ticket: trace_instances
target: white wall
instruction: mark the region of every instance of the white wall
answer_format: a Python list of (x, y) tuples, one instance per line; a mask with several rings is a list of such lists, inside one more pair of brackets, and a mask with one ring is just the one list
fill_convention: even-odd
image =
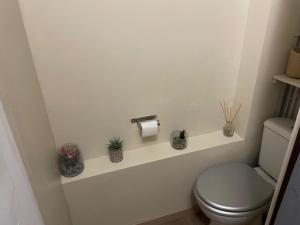
[(240, 135), (246, 136), (248, 127), (251, 110), (253, 99), (254, 91), (258, 75), (258, 71), (262, 53), (264, 44), (266, 31), (270, 13), (271, 5), (271, 0), (262, 1), (256, 0), (252, 0), (249, 8), (247, 24), (247, 28), (245, 32), (245, 36), (243, 49), (241, 62), (239, 70), (239, 74), (236, 92), (235, 97), (235, 101), (242, 104), (242, 109), (237, 120), (237, 130)]
[(15, 141), (9, 124), (3, 108), (2, 102), (0, 102), (0, 152), (0, 224), (7, 225), (46, 225), (43, 221), (35, 198), (26, 172), (22, 161)]
[[(283, 72), (285, 67), (288, 52), (297, 23), (298, 9), (293, 5), (296, 1), (271, 1), (252, 0), (250, 4), (246, 31), (237, 90), (236, 95), (236, 101), (242, 102), (243, 106), (238, 125), (238, 131), (245, 137), (245, 141), (241, 143), (228, 145), (157, 162), (87, 179), (72, 183), (64, 184), (64, 189), (69, 203), (74, 225), (85, 225), (88, 220), (90, 225), (96, 225), (100, 220), (103, 224), (112, 225), (123, 225), (136, 224), (180, 211), (191, 207), (193, 201), (191, 191), (198, 174), (206, 168), (218, 163), (238, 161), (256, 165), (259, 149), (264, 120), (273, 116), (281, 90), (280, 85), (272, 85), (272, 75)], [(91, 196), (83, 196), (79, 193), (95, 193)], [(110, 216), (116, 214), (120, 216)]]
[[(263, 122), (267, 119), (275, 115), (284, 86), (283, 84), (279, 83), (275, 85), (272, 82), (272, 76), (285, 73), (286, 65), (289, 51), (294, 40), (295, 35), (299, 29), (300, 25), (300, 21), (299, 4), (298, 0), (277, 0), (275, 1), (252, 1), (252, 10), (250, 10), (242, 60), (236, 96), (236, 102), (243, 102), (243, 109), (238, 119), (238, 131), (240, 135), (245, 136), (248, 141), (257, 143), (255, 149), (258, 150), (262, 134)], [(257, 13), (264, 11), (266, 13)]]
[[(255, 67), (251, 66), (251, 60), (241, 64), (241, 68), (240, 79), (238, 84), (237, 101), (245, 101), (247, 110), (242, 111), (239, 120), (239, 132), (244, 135), (249, 143), (253, 143), (253, 150), (258, 151), (264, 120), (273, 116), (277, 108), (278, 100), (283, 90), (284, 85), (280, 83), (272, 84), (272, 75), (281, 74), (285, 72), (289, 51), (295, 35), (300, 28), (300, 2), (297, 0), (275, 0), (270, 2), (269, 15), (267, 18), (267, 25), (263, 32), (252, 32), (253, 35), (264, 35), (263, 39), (256, 39), (252, 36), (252, 40), (263, 41), (261, 46), (255, 45), (261, 53), (259, 57), (259, 64)], [(284, 164), (279, 181), (279, 185), (276, 189), (275, 195), (272, 202), (272, 206), (269, 214), (267, 224), (269, 224), (271, 216), (278, 194), (279, 189), (283, 178), (288, 159), (287, 157)], [(253, 46), (248, 48), (244, 54), (250, 56), (251, 52), (254, 48)], [(249, 82), (251, 74), (255, 74), (256, 82)], [(258, 16), (252, 17), (260, 20), (256, 25), (261, 25), (262, 21)], [(262, 1), (252, 1), (257, 4), (262, 4)], [(259, 26), (252, 25), (254, 28)], [(291, 154), (289, 150), (288, 155)]]
[[(171, 130), (176, 127), (189, 127), (192, 134), (211, 131), (219, 128), (221, 124), (221, 115), (218, 108), (218, 99), (236, 97), (236, 101), (244, 103), (237, 130), (246, 138), (244, 143), (230, 145), (128, 169), (103, 176), (97, 176), (75, 184), (68, 183), (64, 187), (75, 225), (98, 224), (114, 225), (135, 224), (191, 207), (191, 190), (197, 175), (204, 169), (214, 164), (222, 162), (240, 161), (254, 164), (258, 152), (263, 120), (272, 115), (279, 90), (270, 83), (273, 73), (282, 72), (291, 35), (294, 28), (286, 25), (295, 20), (295, 10), (291, 1), (270, 1), (252, 0), (248, 9), (248, 1), (191, 1), (179, 2), (153, 1), (149, 2), (133, 1), (125, 2), (107, 1), (46, 1), (20, 0), (28, 34), (57, 144), (72, 141), (78, 142), (83, 148), (86, 159), (105, 153), (104, 142), (113, 135), (119, 135), (126, 138), (128, 149), (141, 145), (136, 128), (129, 124), (129, 119), (134, 116), (158, 113), (163, 124), (161, 133), (158, 141), (167, 140)], [(284, 21), (280, 12), (287, 11)], [(182, 110), (177, 101), (185, 105)], [(152, 94), (143, 94), (148, 90)]]
[(20, 0), (21, 7), (39, 78), (46, 103), (55, 140), (58, 145), (67, 142), (76, 142), (82, 147), (85, 158), (92, 158), (106, 153), (105, 145), (110, 137), (120, 136), (125, 139), (126, 150), (144, 145), (156, 143), (155, 141), (142, 143), (136, 126), (129, 123), (132, 117), (158, 114), (162, 124), (157, 142), (167, 141), (172, 130), (180, 128), (187, 128), (191, 136), (217, 130), (223, 125), (223, 119), (219, 107), (219, 99), (234, 99), (248, 9), (248, 0), (205, 0), (171, 1), (163, 0), (145, 1), (135, 0), (123, 1), (119, 0), (79, 1), (57, 0), (48, 1)]
[(248, 136), (251, 138), (256, 138), (257, 134), (256, 130), (263, 126), (260, 121), (263, 121), (267, 118), (273, 116), (278, 106), (279, 101), (284, 85), (278, 82), (275, 86), (272, 82), (272, 76), (285, 73), (289, 52), (297, 34), (300, 28), (300, 8), (298, 0), (274, 0), (272, 3), (268, 24), (264, 41), (264, 45), (259, 66), (256, 84), (253, 94), (253, 104), (252, 104), (248, 128)]
[(1, 197), (0, 208), (1, 213), (0, 216), (0, 224), (14, 225), (17, 224), (18, 219), (16, 214), (15, 205), (15, 198), (14, 200), (15, 194), (15, 187), (10, 176), (9, 175), (8, 170), (6, 164), (4, 160), (3, 154), (4, 153), (0, 152), (0, 184), (1, 182), (0, 189), (0, 199)]
[(63, 193), (60, 182), (60, 177), (57, 170), (56, 159), (56, 150), (47, 115), (38, 80), (34, 68), (31, 55), (25, 33), (17, 0), (1, 0), (0, 5), (0, 96), (11, 127), (27, 171), (33, 190), (38, 202), (44, 220), (47, 225), (69, 225), (71, 224), (67, 205)]

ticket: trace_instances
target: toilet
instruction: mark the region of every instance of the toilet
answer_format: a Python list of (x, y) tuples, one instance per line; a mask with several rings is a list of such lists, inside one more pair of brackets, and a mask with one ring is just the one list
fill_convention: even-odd
[(203, 212), (211, 221), (210, 225), (240, 225), (249, 224), (268, 210), (285, 155), (291, 135), (294, 121), (286, 118), (273, 118), (265, 121), (262, 141), (259, 159), (259, 166), (254, 168), (242, 163), (230, 163), (214, 166), (201, 173), (196, 182), (193, 191), (199, 206)]

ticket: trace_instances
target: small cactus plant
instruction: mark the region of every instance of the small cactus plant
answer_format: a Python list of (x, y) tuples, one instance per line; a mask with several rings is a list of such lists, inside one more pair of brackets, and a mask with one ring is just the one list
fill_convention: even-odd
[(180, 137), (179, 135), (180, 139), (183, 139), (181, 140), (185, 139), (186, 135), (186, 130), (182, 130), (181, 132), (180, 130)]
[(111, 150), (118, 150), (122, 148), (123, 142), (120, 138), (114, 138), (110, 140), (108, 146), (110, 151)]
[(186, 130), (185, 129), (183, 130), (176, 130), (172, 132), (171, 137), (171, 145), (174, 149), (181, 150), (185, 149), (187, 146), (187, 142), (188, 134)]
[(115, 163), (119, 162), (123, 160), (123, 149), (122, 151), (123, 141), (119, 138), (114, 138), (110, 140), (108, 145), (109, 153), (110, 158), (111, 162)]

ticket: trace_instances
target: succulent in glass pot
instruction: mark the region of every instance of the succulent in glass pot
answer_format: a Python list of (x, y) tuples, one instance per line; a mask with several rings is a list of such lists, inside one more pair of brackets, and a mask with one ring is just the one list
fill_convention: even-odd
[(171, 135), (171, 145), (174, 149), (181, 150), (185, 149), (187, 146), (188, 132), (187, 134), (186, 130), (175, 130)]
[(66, 144), (62, 145), (58, 152), (58, 159), (59, 169), (62, 175), (66, 177), (73, 177), (78, 175), (83, 171), (84, 167), (84, 166), (81, 154), (78, 145), (71, 143)]

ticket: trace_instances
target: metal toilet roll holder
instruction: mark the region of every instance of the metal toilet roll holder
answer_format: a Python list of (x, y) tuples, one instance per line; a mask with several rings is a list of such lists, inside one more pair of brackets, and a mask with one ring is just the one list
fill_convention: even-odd
[(157, 120), (157, 115), (150, 115), (152, 116), (148, 116), (136, 118), (131, 119), (131, 123), (137, 123), (138, 127), (141, 129), (141, 123), (146, 121), (155, 120), (157, 121), (157, 125), (160, 126), (160, 122), (161, 121)]

